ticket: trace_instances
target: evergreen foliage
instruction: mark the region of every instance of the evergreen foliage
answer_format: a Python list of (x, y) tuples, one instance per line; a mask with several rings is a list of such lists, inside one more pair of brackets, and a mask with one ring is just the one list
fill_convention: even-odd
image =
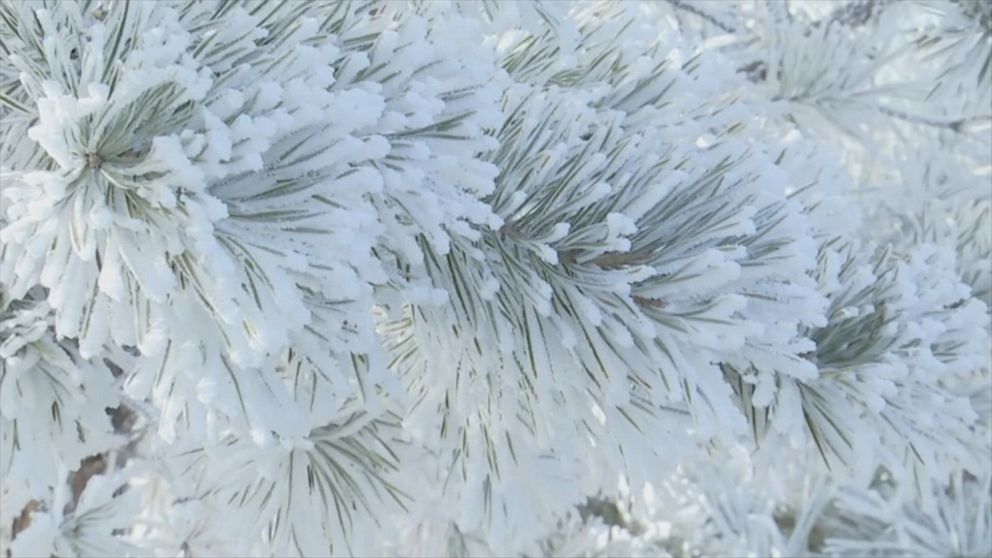
[(128, 0), (1, 0), (0, 5), (0, 552), (5, 556), (713, 556), (992, 556), (992, 11), (982, 0), (643, 2)]

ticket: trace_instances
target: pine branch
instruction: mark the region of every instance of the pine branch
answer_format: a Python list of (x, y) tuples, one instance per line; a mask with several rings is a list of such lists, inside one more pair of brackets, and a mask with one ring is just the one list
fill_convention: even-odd
[(883, 106), (876, 106), (877, 110), (884, 115), (888, 116), (914, 124), (938, 128), (948, 129), (957, 133), (962, 133), (964, 127), (968, 124), (985, 120), (992, 120), (992, 115), (964, 117), (951, 120), (943, 120), (925, 117), (908, 113), (895, 109)]
[(675, 8), (697, 16), (726, 32), (732, 34), (737, 32), (737, 29), (733, 26), (721, 21), (717, 18), (699, 7), (702, 2), (686, 0), (665, 0)]
[(887, 0), (853, 0), (836, 9), (823, 19), (812, 23), (814, 27), (822, 25), (825, 20), (827, 26), (835, 22), (850, 27), (859, 27), (864, 25), (870, 21), (873, 17), (877, 17), (884, 7), (888, 5)]

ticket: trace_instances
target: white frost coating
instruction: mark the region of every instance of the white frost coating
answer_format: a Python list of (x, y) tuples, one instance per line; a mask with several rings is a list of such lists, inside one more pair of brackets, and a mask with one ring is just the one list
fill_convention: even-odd
[(928, 0), (896, 8), (886, 2), (504, 2), (500, 0), (416, 2), (30, 2), (1, 3), (0, 190), (0, 500), (0, 555), (82, 556), (578, 555), (917, 556), (990, 554), (988, 455), (992, 452), (992, 206), (988, 144), (991, 14), (983, 3)]

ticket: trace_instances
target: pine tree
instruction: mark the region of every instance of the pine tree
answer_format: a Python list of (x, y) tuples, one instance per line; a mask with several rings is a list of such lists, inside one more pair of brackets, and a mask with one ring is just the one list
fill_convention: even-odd
[(4, 0), (0, 5), (0, 479), (0, 551), (6, 556), (597, 556), (992, 556), (992, 10), (980, 0), (725, 2), (498, 2)]

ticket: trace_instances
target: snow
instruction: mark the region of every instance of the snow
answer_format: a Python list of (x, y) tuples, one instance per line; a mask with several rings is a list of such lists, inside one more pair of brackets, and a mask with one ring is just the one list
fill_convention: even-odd
[(932, 0), (895, 9), (886, 3), (659, 2), (193, 3), (170, 1), (91, 5), (74, 1), (3, 3), (4, 94), (0, 112), (0, 360), (0, 499), (18, 520), (0, 525), (0, 554), (27, 555), (527, 555), (968, 556), (992, 554), (989, 469), (992, 386), (992, 192), (987, 132), (991, 51), (985, 5)]

